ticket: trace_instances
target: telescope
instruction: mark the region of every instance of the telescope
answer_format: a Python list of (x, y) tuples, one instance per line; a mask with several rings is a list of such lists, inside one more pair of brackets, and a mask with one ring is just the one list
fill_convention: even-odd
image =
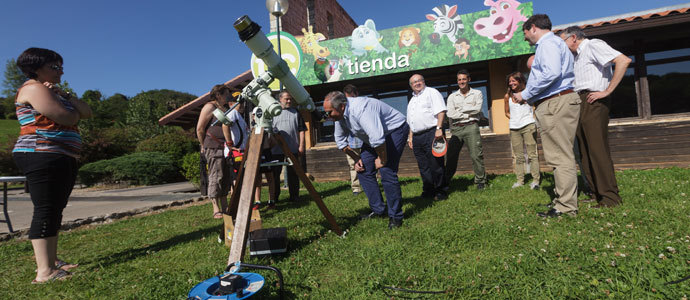
[(257, 124), (272, 133), (272, 118), (278, 115), (282, 112), (282, 108), (280, 104), (276, 99), (272, 97), (271, 92), (268, 86), (276, 79), (280, 80), (285, 86), (288, 91), (301, 108), (312, 112), (315, 108), (314, 102), (308, 93), (291, 72), (287, 64), (275, 51), (273, 46), (262, 31), (260, 26), (253, 22), (246, 14), (235, 21), (233, 26), (237, 31), (242, 42), (260, 59), (268, 66), (268, 70), (255, 78), (242, 90), (241, 99), (248, 99), (260, 109), (256, 114)]

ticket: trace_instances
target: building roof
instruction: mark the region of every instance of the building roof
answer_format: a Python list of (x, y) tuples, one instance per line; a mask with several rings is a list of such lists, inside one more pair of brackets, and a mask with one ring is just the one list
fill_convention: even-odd
[[(165, 125), (180, 126), (184, 128), (191, 128), (195, 126), (202, 106), (210, 100), (209, 93), (205, 93), (205, 94), (184, 105), (159, 119), (159, 125)], [(225, 83), (233, 92), (242, 90), (253, 78), (251, 70), (248, 70)]]
[(690, 15), (690, 3), (681, 4), (673, 6), (669, 6), (637, 12), (635, 12), (588, 20), (580, 21), (572, 23), (560, 25), (553, 28), (553, 31), (558, 31), (571, 26), (578, 26), (584, 29), (631, 22), (653, 19), (653, 18), (670, 16), (678, 14), (686, 14)]

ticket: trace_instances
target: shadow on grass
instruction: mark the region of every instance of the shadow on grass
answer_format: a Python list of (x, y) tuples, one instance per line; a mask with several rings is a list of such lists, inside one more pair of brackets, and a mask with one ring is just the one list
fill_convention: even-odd
[[(288, 247), (290, 251), (298, 251), (317, 240), (328, 233), (331, 229), (330, 223), (324, 218), (318, 222), (321, 229), (314, 235), (297, 240), (288, 239)], [(270, 218), (281, 210), (297, 208), (312, 204), (311, 196), (308, 193), (300, 195), (300, 201), (293, 202), (285, 200), (276, 202), (276, 209), (270, 210), (261, 210), (262, 218)], [(361, 221), (361, 216), (372, 212), (368, 206), (357, 210), (355, 214), (345, 217), (340, 217), (336, 219), (338, 225), (345, 233)], [(405, 216), (406, 218), (423, 209), (433, 204), (433, 200), (416, 201), (418, 198), (402, 198), (403, 203), (411, 202), (416, 205), (410, 210), (406, 210)], [(329, 196), (336, 195), (351, 188), (348, 184), (343, 184), (332, 188), (324, 190), (318, 190), (319, 194), (323, 199)], [(419, 178), (407, 178), (399, 180), (401, 186), (417, 182)], [(273, 259), (284, 260), (284, 256), (274, 256)], [(385, 200), (385, 193), (382, 192)]]
[(199, 230), (176, 236), (169, 239), (152, 244), (147, 246), (134, 249), (130, 249), (104, 257), (97, 259), (96, 265), (101, 265), (105, 267), (130, 261), (142, 256), (145, 256), (152, 252), (156, 252), (168, 249), (179, 244), (193, 241), (197, 241), (206, 236), (212, 233), (218, 233), (221, 228), (215, 225), (208, 227)]

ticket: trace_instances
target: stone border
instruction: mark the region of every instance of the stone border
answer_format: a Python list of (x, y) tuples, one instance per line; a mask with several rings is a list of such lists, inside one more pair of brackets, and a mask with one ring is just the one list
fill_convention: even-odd
[[(63, 222), (60, 231), (68, 231), (83, 226), (91, 224), (104, 224), (128, 217), (147, 214), (163, 210), (174, 207), (197, 203), (207, 199), (204, 197), (197, 197), (189, 199), (173, 201), (167, 204), (153, 206), (131, 210), (130, 211), (113, 213), (106, 215), (89, 217), (82, 219), (78, 219), (71, 221)], [(23, 230), (18, 230), (12, 233), (0, 233), (0, 242), (8, 241), (12, 239), (28, 239), (28, 233), (29, 229), (21, 229)]]

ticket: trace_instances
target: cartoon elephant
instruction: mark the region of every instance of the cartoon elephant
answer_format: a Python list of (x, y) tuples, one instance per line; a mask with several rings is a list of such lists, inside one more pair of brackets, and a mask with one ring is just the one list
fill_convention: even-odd
[(389, 51), (381, 45), (380, 42), (382, 39), (381, 35), (376, 31), (375, 24), (373, 20), (367, 19), (364, 25), (361, 25), (354, 29), (350, 38), (351, 43), (351, 47), (353, 55), (358, 56), (364, 55), (368, 51), (374, 50), (378, 53), (385, 52)]

